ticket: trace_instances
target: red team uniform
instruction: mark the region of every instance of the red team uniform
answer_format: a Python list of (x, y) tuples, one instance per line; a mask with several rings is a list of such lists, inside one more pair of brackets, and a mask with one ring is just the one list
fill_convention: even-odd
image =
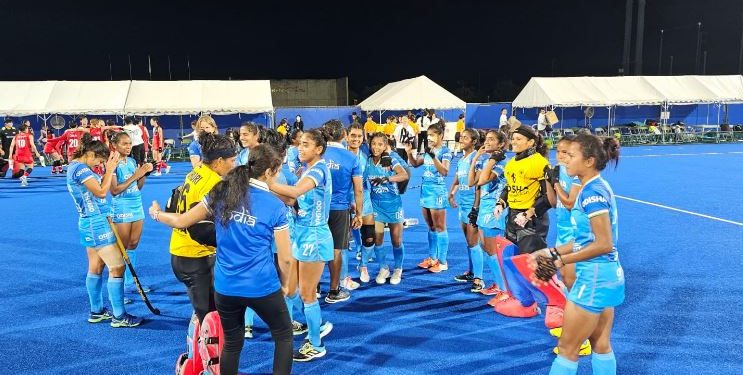
[(77, 149), (77, 148), (81, 146), (82, 138), (84, 132), (77, 130), (71, 130), (64, 133), (62, 137), (65, 137), (67, 145), (67, 159), (70, 160), (73, 158), (74, 153)]
[(96, 141), (100, 141), (105, 143), (105, 135), (102, 128), (90, 128), (90, 134), (92, 138), (92, 140)]
[(15, 136), (15, 146), (13, 158), (14, 162), (14, 173), (18, 168), (18, 164), (20, 163), (28, 165), (33, 165), (33, 157), (31, 147), (31, 139), (30, 134), (21, 132)]

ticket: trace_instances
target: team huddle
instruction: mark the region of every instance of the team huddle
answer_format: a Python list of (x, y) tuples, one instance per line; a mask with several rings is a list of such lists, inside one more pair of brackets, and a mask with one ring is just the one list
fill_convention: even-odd
[[(327, 354), (326, 338), (334, 326), (321, 312), (319, 282), (327, 262), (330, 273), (330, 288), (323, 299), (329, 304), (349, 301), (352, 291), (367, 283), (398, 285), (405, 280), (404, 200), (415, 193), (407, 188), (412, 168), (422, 168), (419, 203), (428, 229), (428, 256), (416, 265), (438, 275), (460, 265), (450, 265), (447, 215), (453, 208), (467, 242), (468, 269), (453, 278), (475, 294), (491, 296), (487, 303), (499, 314), (520, 319), (540, 315), (540, 305), (546, 305), (544, 323), (558, 341), (550, 374), (576, 374), (579, 355), (592, 355), (593, 374), (616, 374), (616, 362), (610, 342), (615, 307), (624, 301), (624, 277), (617, 251), (617, 209), (611, 189), (600, 173), (609, 163), (619, 161), (619, 145), (614, 138), (601, 139), (589, 134), (562, 138), (557, 144), (557, 165), (549, 166), (547, 146), (539, 133), (524, 125), (506, 131), (463, 129), (458, 139), (462, 156), (456, 160), (445, 144), (443, 127), (435, 123), (427, 128), (427, 144), (419, 154), (413, 142), (405, 143), (404, 152), (395, 152), (401, 142), (383, 133), (367, 133), (361, 124), (344, 127), (337, 119), (326, 122), (321, 128), (284, 134), (247, 122), (240, 127), (238, 140), (218, 134), (216, 121), (208, 116), (200, 116), (189, 151), (192, 169), (164, 207), (154, 201), (148, 211), (153, 220), (173, 228), (170, 244), (172, 273), (185, 285), (194, 311), (188, 337), (198, 336), (198, 327), (220, 322), (222, 333), (216, 361), (207, 362), (205, 367), (179, 367), (182, 374), (213, 368), (224, 374), (236, 374), (245, 337), (251, 339), (255, 314), (269, 326), (274, 343), (273, 374), (291, 374), (292, 363), (317, 360)], [(86, 247), (89, 263), (86, 285), (90, 302), (89, 323), (109, 321), (112, 327), (137, 327), (143, 320), (125, 312), (125, 286), (132, 276), (124, 274), (124, 250), (134, 266), (145, 213), (140, 195), (148, 175), (158, 166), (136, 160), (137, 138), (127, 131), (112, 133), (107, 143), (86, 135), (70, 156), (66, 182), (79, 214), (80, 243)], [(554, 248), (547, 247), (548, 211), (554, 207), (558, 240)], [(108, 291), (111, 311), (102, 303), (102, 268), (109, 268)], [(349, 253), (356, 254), (358, 275), (349, 274)], [(389, 263), (384, 240), (387, 231), (393, 253)], [(307, 335), (300, 347), (294, 352), (293, 336)], [(190, 347), (185, 362), (200, 354)], [(454, 172), (452, 185), (445, 181)]]

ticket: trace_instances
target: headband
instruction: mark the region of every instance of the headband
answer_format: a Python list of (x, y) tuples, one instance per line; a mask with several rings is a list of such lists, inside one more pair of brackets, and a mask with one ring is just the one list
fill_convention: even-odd
[(235, 157), (237, 154), (236, 150), (231, 148), (227, 148), (225, 149), (220, 149), (212, 151), (205, 155), (210, 160), (215, 160), (221, 157), (222, 158), (228, 158)]
[(528, 138), (536, 141), (537, 139), (537, 135), (530, 129), (524, 126), (520, 126), (514, 130), (513, 133), (517, 133)]

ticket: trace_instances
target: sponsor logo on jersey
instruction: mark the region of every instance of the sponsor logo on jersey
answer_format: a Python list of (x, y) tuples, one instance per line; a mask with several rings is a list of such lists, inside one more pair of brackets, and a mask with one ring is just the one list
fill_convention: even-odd
[(134, 213), (119, 213), (115, 215), (117, 219), (121, 219), (132, 218), (134, 217)]
[(327, 163), (328, 168), (331, 170), (340, 170), (340, 164), (335, 162), (331, 160), (328, 160)]
[(581, 203), (582, 207), (592, 203), (596, 203), (600, 202), (605, 203), (608, 201), (602, 196), (598, 195), (593, 195), (595, 196), (590, 196), (584, 199)]
[(232, 211), (230, 214), (230, 220), (240, 224), (251, 226), (255, 226), (256, 222), (256, 217), (249, 215), (249, 211), (248, 213), (243, 206), (240, 211)]

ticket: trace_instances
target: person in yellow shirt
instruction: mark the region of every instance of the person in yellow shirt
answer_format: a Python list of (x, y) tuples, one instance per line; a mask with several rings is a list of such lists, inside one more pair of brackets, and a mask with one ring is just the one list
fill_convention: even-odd
[(373, 119), (371, 111), (367, 116), (367, 120), (364, 124), (364, 132), (366, 136), (366, 139), (370, 139), (372, 134), (373, 134), (378, 131), (377, 130), (378, 125)]
[(465, 127), (464, 118), (464, 114), (460, 114), (456, 123), (455, 134), (455, 146), (454, 155), (458, 154), (461, 148), (459, 141), (462, 132), (464, 131)]
[[(208, 312), (215, 310), (213, 279), (213, 269), (215, 261), (216, 241), (213, 223), (202, 222), (185, 229), (173, 229), (170, 242), (171, 264), (175, 277), (186, 286), (188, 296), (197, 318), (201, 321)], [(170, 204), (165, 211), (161, 211), (157, 201), (153, 202), (149, 210), (154, 220), (169, 223), (177, 220), (180, 215), (199, 203), (226, 174), (234, 168), (237, 154), (234, 142), (226, 136), (202, 132), (198, 141), (201, 146), (203, 163), (188, 173), (182, 186), (178, 188), (181, 192), (174, 192)]]
[(392, 136), (393, 135), (396, 128), (395, 117), (393, 116), (389, 116), (386, 123), (383, 128), (383, 130), (384, 134), (388, 136), (388, 138)]
[(283, 118), (279, 124), (276, 129), (278, 133), (282, 135), (282, 136), (286, 136), (288, 129), (288, 120), (285, 118)]

